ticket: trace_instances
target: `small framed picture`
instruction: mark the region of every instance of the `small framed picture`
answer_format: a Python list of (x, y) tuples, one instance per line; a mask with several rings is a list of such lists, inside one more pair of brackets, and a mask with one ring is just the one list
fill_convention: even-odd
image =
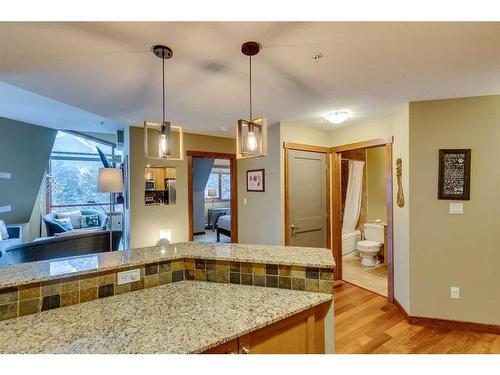
[(471, 152), (470, 149), (440, 149), (439, 154), (438, 194), (438, 199), (453, 200), (470, 200), (470, 194)]
[(247, 170), (246, 175), (247, 175), (247, 179), (246, 186), (247, 192), (265, 192), (265, 170), (263, 169), (258, 169), (254, 170)]

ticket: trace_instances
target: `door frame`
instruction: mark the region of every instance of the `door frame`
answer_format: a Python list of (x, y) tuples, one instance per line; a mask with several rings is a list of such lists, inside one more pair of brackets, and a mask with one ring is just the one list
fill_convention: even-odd
[(193, 157), (221, 159), (230, 159), (231, 190), (231, 197), (230, 201), (231, 209), (231, 243), (238, 243), (238, 217), (237, 194), (237, 169), (236, 154), (198, 151), (188, 150), (186, 152), (188, 167), (188, 225), (189, 231), (188, 235), (189, 241), (193, 241), (194, 238), (193, 233), (193, 168), (192, 161)]
[(335, 273), (335, 277), (338, 281), (342, 279), (342, 239), (341, 216), (341, 152), (385, 146), (386, 160), (386, 177), (386, 194), (387, 216), (387, 245), (388, 279), (388, 303), (394, 303), (394, 271), (393, 248), (393, 171), (392, 167), (393, 147), (393, 136), (386, 138), (381, 138), (333, 147), (329, 149), (332, 155), (333, 179), (333, 215), (332, 219), (333, 225), (333, 254), (336, 264)]
[(289, 209), (290, 205), (289, 200), (289, 150), (304, 151), (322, 153), (326, 155), (326, 224), (327, 248), (331, 249), (331, 226), (330, 193), (330, 149), (326, 147), (295, 143), (287, 142), (283, 142), (284, 154), (284, 232), (285, 246), (290, 246), (290, 232), (288, 229), (290, 224)]

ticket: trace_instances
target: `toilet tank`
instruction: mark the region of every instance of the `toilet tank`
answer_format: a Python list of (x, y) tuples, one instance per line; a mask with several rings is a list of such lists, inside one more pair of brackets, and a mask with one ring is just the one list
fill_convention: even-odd
[(382, 225), (370, 223), (366, 223), (365, 225), (364, 223), (364, 231), (365, 239), (368, 240), (377, 242), (382, 243), (384, 243), (384, 226)]

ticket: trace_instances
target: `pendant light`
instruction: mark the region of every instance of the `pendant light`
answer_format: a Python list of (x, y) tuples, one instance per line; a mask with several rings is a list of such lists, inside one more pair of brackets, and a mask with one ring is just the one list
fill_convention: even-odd
[[(166, 121), (167, 104), (166, 97), (166, 87), (165, 64), (165, 60), (172, 58), (173, 54), (172, 49), (163, 45), (156, 45), (151, 48), (154, 55), (162, 59), (162, 121), (160, 125), (153, 122), (147, 121), (144, 122), (145, 154), (146, 158), (157, 158), (148, 154), (148, 148), (149, 144), (148, 139), (148, 128), (154, 128), (158, 130), (158, 158), (163, 159), (183, 160), (183, 135), (181, 127), (172, 125), (169, 121)], [(179, 158), (172, 157), (172, 130), (176, 130), (179, 134)]]
[(239, 120), (237, 130), (237, 159), (245, 159), (266, 156), (267, 152), (267, 122), (263, 117), (254, 119), (252, 109), (252, 57), (259, 53), (261, 47), (259, 43), (250, 41), (245, 43), (241, 46), (241, 51), (244, 55), (249, 57), (249, 120)]
[(168, 158), (171, 154), (171, 127), (170, 122), (165, 121), (166, 114), (165, 85), (165, 59), (169, 59), (173, 56), (172, 50), (168, 47), (161, 45), (157, 45), (153, 47), (153, 53), (158, 57), (162, 59), (162, 122), (159, 131), (159, 158)]

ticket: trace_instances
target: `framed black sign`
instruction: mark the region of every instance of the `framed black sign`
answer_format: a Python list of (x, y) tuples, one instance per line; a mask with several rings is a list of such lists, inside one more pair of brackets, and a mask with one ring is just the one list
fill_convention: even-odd
[(469, 149), (439, 149), (439, 169), (438, 192), (438, 199), (453, 200), (470, 200), (470, 178), (471, 150)]

